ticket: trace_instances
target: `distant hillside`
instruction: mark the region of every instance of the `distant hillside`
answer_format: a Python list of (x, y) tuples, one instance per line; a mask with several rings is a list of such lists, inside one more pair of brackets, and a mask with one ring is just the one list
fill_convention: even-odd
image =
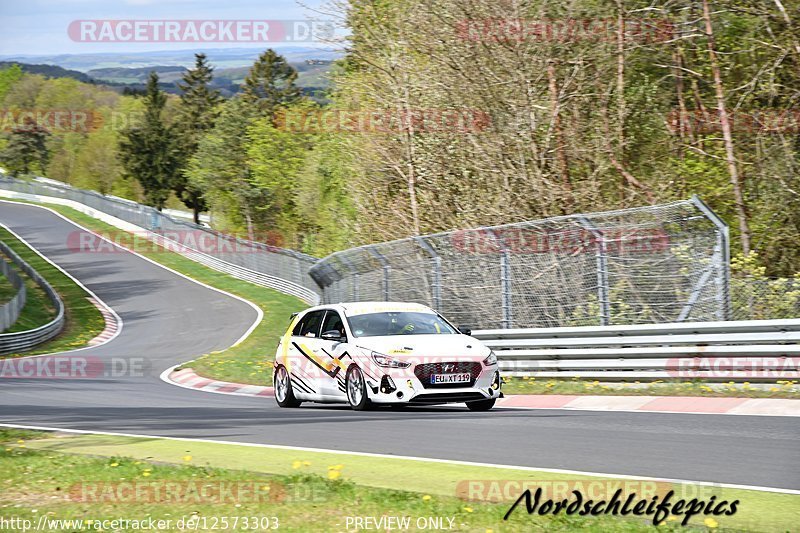
[[(194, 54), (202, 52), (206, 54), (213, 65), (220, 69), (248, 66), (252, 64), (259, 54), (271, 47), (265, 42), (265, 46), (257, 48), (233, 48), (174, 50), (161, 50), (142, 52), (97, 53), (25, 56), (11, 55), (0, 55), (0, 60), (30, 63), (45, 63), (86, 72), (93, 70), (109, 68), (149, 68), (155, 66), (168, 66), (191, 67), (195, 62)], [(291, 63), (301, 63), (307, 60), (317, 60), (326, 61), (338, 59), (342, 56), (341, 52), (324, 48), (297, 46), (271, 46)]]
[(0, 70), (15, 65), (19, 65), (23, 72), (33, 74), (37, 74), (45, 76), (49, 78), (72, 78), (85, 83), (95, 83), (94, 79), (85, 73), (74, 70), (66, 69), (56, 65), (40, 64), (30, 64), (13, 61), (0, 61)]
[[(161, 87), (167, 92), (174, 93), (178, 92), (177, 84), (187, 69), (181, 66), (157, 65), (159, 66), (130, 68), (120, 67), (93, 69), (87, 72), (91, 77), (104, 83), (126, 86), (130, 89), (141, 90), (145, 87), (150, 71), (158, 72)], [(305, 62), (291, 63), (298, 72), (297, 85), (301, 87), (304, 93), (315, 98), (330, 85), (326, 75), (332, 67), (330, 63), (320, 64), (309, 64)], [(214, 73), (214, 78), (211, 85), (225, 96), (228, 97), (238, 92), (250, 68), (249, 64), (248, 66), (229, 68), (217, 68)]]
[[(18, 63), (24, 72), (43, 75), (52, 78), (71, 78), (87, 83), (107, 85), (116, 90), (128, 93), (140, 93), (144, 91), (149, 73), (153, 71), (158, 72), (161, 89), (169, 93), (176, 94), (180, 92), (177, 84), (188, 69), (183, 65), (156, 65), (129, 67), (121, 66), (94, 68), (84, 73), (55, 65), (39, 64), (31, 64), (14, 61), (1, 61), (0, 69)], [(332, 67), (332, 60), (322, 59), (302, 60), (289, 62), (298, 72), (297, 84), (304, 94), (321, 102), (325, 100), (323, 94), (329, 86), (328, 73)], [(216, 67), (212, 87), (220, 91), (223, 96), (228, 97), (238, 93), (254, 59), (245, 65), (228, 67), (211, 62)]]
[(157, 72), (161, 81), (165, 83), (173, 82), (179, 80), (183, 74), (187, 69), (181, 66), (149, 66), (151, 67), (128, 68), (120, 67), (93, 69), (88, 71), (87, 74), (95, 79), (126, 84), (146, 83), (149, 73), (153, 71)]

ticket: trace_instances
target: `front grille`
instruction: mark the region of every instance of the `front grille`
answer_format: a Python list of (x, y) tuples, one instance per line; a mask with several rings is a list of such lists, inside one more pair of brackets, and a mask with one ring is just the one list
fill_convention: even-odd
[(482, 394), (475, 392), (473, 393), (448, 393), (422, 394), (411, 399), (409, 403), (424, 404), (457, 403), (487, 399)]
[[(431, 388), (435, 389), (472, 387), (480, 374), (482, 369), (481, 362), (444, 362), (442, 363), (428, 363), (416, 365), (413, 372), (425, 388)], [(471, 377), (470, 381), (466, 383), (457, 383), (435, 384), (431, 384), (431, 376), (435, 374), (458, 374), (461, 373), (469, 373)]]

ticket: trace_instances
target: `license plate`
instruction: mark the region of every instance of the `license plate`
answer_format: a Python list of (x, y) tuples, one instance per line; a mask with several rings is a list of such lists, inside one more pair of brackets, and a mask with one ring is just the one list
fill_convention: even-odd
[(467, 383), (471, 381), (471, 373), (461, 373), (459, 374), (437, 374), (431, 375), (431, 383), (434, 384)]

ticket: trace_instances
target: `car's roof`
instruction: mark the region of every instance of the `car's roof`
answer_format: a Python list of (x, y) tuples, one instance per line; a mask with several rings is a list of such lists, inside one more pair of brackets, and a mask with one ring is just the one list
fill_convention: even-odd
[(434, 313), (430, 308), (422, 304), (406, 302), (395, 302), (370, 301), (366, 302), (348, 302), (318, 306), (311, 309), (339, 309), (349, 316), (372, 313), (413, 311), (420, 312)]

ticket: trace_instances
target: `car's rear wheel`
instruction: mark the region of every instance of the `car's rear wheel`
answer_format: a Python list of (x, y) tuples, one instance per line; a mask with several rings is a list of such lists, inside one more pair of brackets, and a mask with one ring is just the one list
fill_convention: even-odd
[(367, 386), (363, 374), (359, 368), (355, 366), (351, 366), (348, 370), (346, 377), (346, 387), (348, 403), (353, 410), (362, 411), (370, 408), (371, 404), (367, 394)]
[(495, 404), (497, 398), (493, 398), (489, 399), (467, 402), (467, 406), (469, 410), (474, 411), (487, 411), (491, 409)]
[(295, 397), (292, 386), (290, 377), (286, 367), (280, 366), (275, 370), (274, 386), (276, 402), (280, 407), (291, 408), (300, 406), (302, 402)]

